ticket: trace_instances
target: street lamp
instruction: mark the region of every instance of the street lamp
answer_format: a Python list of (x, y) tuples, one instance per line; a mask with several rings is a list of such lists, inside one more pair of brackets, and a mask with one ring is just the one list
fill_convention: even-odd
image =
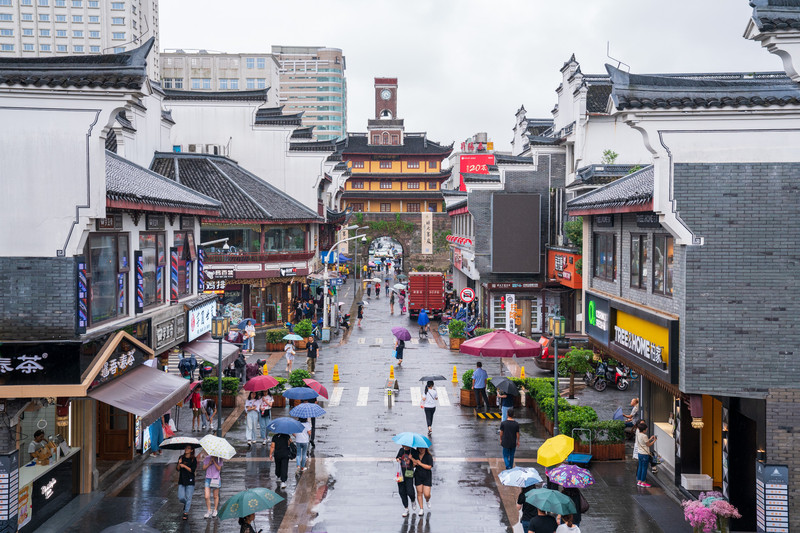
[(324, 296), (323, 319), (323, 341), (326, 341), (324, 332), (328, 330), (328, 342), (330, 339), (330, 317), (332, 313), (329, 307), (329, 296), (328, 292), (329, 288), (328, 283), (328, 266), (332, 252), (341, 243), (357, 239), (365, 238), (365, 235), (357, 235), (355, 236), (346, 238), (338, 241), (333, 244), (325, 256), (324, 264), (325, 268), (324, 273)]
[(218, 421), (217, 436), (222, 437), (222, 354), (222, 342), (229, 329), (229, 318), (221, 316), (216, 316), (212, 318), (212, 326), (211, 335), (213, 339), (218, 341), (219, 346), (218, 365), (218, 384), (217, 407)]
[(565, 318), (562, 316), (549, 316), (549, 326), (554, 342), (554, 351), (553, 355), (554, 361), (554, 421), (553, 432), (554, 436), (558, 434), (558, 411), (559, 389), (558, 358), (558, 344), (559, 340), (564, 338), (565, 328)]

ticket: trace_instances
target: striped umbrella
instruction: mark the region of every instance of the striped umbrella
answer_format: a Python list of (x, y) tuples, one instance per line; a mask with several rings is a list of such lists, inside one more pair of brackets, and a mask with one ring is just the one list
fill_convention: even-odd
[(301, 418), (315, 418), (326, 414), (326, 411), (318, 405), (314, 403), (302, 403), (291, 409), (289, 414), (294, 417)]

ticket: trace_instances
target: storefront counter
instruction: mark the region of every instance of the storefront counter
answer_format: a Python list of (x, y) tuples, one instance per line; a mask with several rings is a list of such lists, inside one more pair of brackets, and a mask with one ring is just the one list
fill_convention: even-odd
[(655, 450), (661, 457), (665, 465), (673, 472), (675, 468), (675, 447), (674, 432), (672, 424), (655, 422), (653, 431), (654, 435), (658, 437), (654, 445)]
[[(48, 465), (41, 465), (35, 464), (32, 466), (21, 465), (19, 471), (19, 483), (21, 487), (38, 479), (62, 463), (70, 461), (72, 457), (80, 451), (80, 447), (73, 447), (69, 449), (68, 453), (60, 457), (57, 463), (52, 456)], [(29, 460), (26, 464), (30, 464)]]
[(47, 465), (21, 466), (19, 470), (20, 488), (19, 510), (20, 516), (19, 531), (23, 533), (33, 532), (42, 524), (73, 499), (75, 493), (74, 489), (75, 473), (80, 447), (73, 447), (57, 461), (52, 461)]

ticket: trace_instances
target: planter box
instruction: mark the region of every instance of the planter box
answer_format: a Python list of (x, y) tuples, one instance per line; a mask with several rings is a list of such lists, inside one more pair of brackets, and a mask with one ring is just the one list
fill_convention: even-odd
[(497, 405), (497, 397), (496, 393), (494, 394), (489, 394), (487, 393), (489, 404), (489, 408), (498, 408)]
[(301, 350), (305, 350), (307, 347), (307, 341), (303, 340), (304, 341), (295, 341), (295, 349), (296, 351)]
[(223, 392), (222, 399), (222, 407), (227, 408), (234, 408), (236, 405), (236, 395), (224, 394)]
[(280, 395), (277, 395), (273, 396), (273, 408), (282, 408), (286, 406), (286, 399), (284, 396)]
[(469, 390), (461, 389), (460, 392), (460, 402), (461, 406), (466, 407), (476, 407), (477, 405), (475, 397), (473, 390)]
[[(625, 443), (615, 443), (613, 444), (592, 444), (591, 448), (592, 460), (602, 461), (615, 460), (621, 460), (625, 459)], [(590, 448), (588, 444), (575, 443), (575, 453), (589, 453)]]
[(463, 343), (464, 339), (460, 338), (449, 337), (449, 345), (451, 350), (459, 350), (462, 343)]
[(526, 403), (526, 407), (530, 408), (537, 412), (538, 408), (538, 407), (533, 396), (531, 394), (527, 393), (524, 395), (526, 396), (525, 403)]
[(515, 396), (514, 399), (514, 408), (517, 408), (522, 407), (522, 395), (520, 394), (519, 396)]
[(284, 348), (285, 344), (283, 343), (275, 343), (269, 342), (271, 343), (267, 343), (267, 351), (282, 351)]
[(303, 400), (295, 399), (290, 399), (289, 402), (289, 406), (293, 408), (302, 403), (303, 403)]

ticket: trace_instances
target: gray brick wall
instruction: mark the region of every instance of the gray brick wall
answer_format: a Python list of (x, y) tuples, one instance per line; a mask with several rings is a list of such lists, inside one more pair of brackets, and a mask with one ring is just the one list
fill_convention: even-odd
[(0, 257), (0, 340), (37, 340), (54, 339), (61, 340), (75, 337), (75, 324), (76, 296), (75, 291), (76, 269), (74, 258), (46, 258)]

